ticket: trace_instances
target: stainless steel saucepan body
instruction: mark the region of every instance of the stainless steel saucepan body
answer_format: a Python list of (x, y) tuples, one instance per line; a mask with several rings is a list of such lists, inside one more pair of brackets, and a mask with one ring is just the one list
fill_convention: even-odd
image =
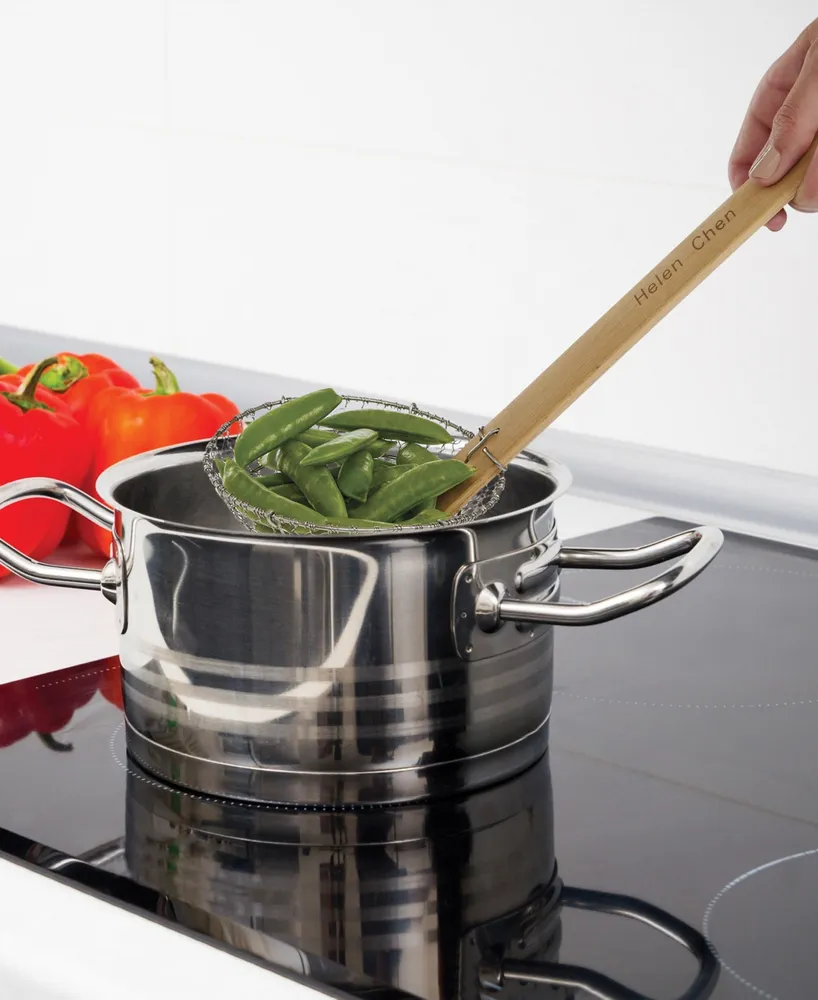
[[(202, 793), (249, 801), (326, 805), (383, 804), (425, 799), (471, 790), (519, 773), (539, 758), (547, 747), (553, 678), (553, 626), (594, 624), (637, 611), (680, 590), (713, 560), (724, 541), (716, 528), (696, 528), (635, 550), (581, 549), (560, 545), (553, 507), (570, 483), (565, 467), (527, 452), (512, 463), (501, 500), (486, 519), (465, 525), (377, 535), (281, 537), (251, 534), (241, 527), (210, 485), (202, 466), (205, 441), (138, 455), (107, 470), (97, 487), (112, 511), (72, 486), (45, 479), (20, 480), (0, 487), (0, 507), (25, 498), (49, 497), (114, 530), (113, 557), (101, 571), (53, 566), (30, 559), (0, 540), (0, 562), (27, 580), (53, 585), (100, 590), (117, 608), (129, 753), (144, 769), (165, 780)], [(679, 560), (646, 582), (589, 605), (560, 601), (561, 568), (617, 569), (649, 566), (675, 558)]]

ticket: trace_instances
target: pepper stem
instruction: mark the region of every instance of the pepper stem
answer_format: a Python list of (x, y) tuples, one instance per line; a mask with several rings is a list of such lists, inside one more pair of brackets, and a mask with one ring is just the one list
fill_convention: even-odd
[(35, 409), (44, 409), (50, 411), (50, 407), (36, 399), (35, 394), (43, 372), (52, 365), (58, 362), (57, 357), (50, 357), (42, 361), (27, 374), (15, 393), (2, 393), (8, 400), (24, 411)]
[(60, 742), (51, 734), (38, 733), (37, 735), (41, 742), (48, 748), (56, 752), (69, 752), (73, 750), (73, 744)]
[(12, 363), (1, 357), (0, 358), (0, 375), (13, 374), (18, 371), (18, 367)]
[(71, 355), (63, 355), (58, 358), (58, 363), (48, 368), (43, 374), (40, 381), (44, 387), (56, 393), (64, 393), (79, 381), (89, 375), (89, 369), (79, 359)]
[(168, 395), (180, 392), (180, 388), (176, 377), (166, 364), (156, 357), (149, 358), (152, 367), (156, 382), (156, 386), (153, 395)]

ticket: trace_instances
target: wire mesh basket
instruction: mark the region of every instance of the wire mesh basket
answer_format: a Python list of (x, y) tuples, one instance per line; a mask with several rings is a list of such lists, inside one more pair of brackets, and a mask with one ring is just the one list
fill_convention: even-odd
[[(234, 459), (233, 447), (239, 422), (243, 427), (277, 407), (298, 397), (285, 396), (246, 410), (225, 423), (208, 442), (203, 459), (205, 472), (219, 495), (238, 521), (249, 531), (267, 534), (313, 534), (352, 535), (428, 531), (470, 523), (486, 515), (497, 503), (505, 486), (504, 470), (498, 469), (498, 475), (469, 501), (463, 508), (443, 521), (434, 524), (412, 525), (396, 523), (385, 527), (363, 527), (352, 525), (316, 523), (284, 517), (276, 513), (253, 506), (234, 496), (224, 487), (217, 463)], [(444, 459), (457, 456), (465, 444), (475, 436), (473, 432), (438, 415), (422, 410), (416, 406), (367, 397), (341, 396), (342, 402), (333, 412), (333, 416), (345, 410), (378, 408), (425, 417), (445, 427), (454, 440), (447, 445), (427, 445), (429, 451)], [(271, 471), (262, 458), (248, 465), (245, 471), (254, 476)], [(394, 464), (400, 444), (396, 442), (392, 449), (380, 458)]]

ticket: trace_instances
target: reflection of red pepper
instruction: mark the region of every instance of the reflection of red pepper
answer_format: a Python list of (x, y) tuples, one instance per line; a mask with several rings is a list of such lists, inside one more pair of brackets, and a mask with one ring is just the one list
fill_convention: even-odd
[[(0, 471), (0, 484), (27, 477), (48, 476), (77, 485), (82, 483), (90, 464), (90, 446), (80, 427), (57, 396), (38, 386), (40, 373), (55, 360), (51, 357), (32, 369), (22, 380), (19, 374), (0, 377), (0, 451), (3, 461)], [(0, 511), (0, 537), (27, 555), (48, 556), (60, 542), (67, 522), (67, 508), (50, 500), (24, 500)], [(10, 572), (4, 568), (0, 568), (0, 578)]]
[(31, 733), (37, 733), (46, 745), (55, 750), (71, 750), (71, 745), (55, 740), (53, 736), (68, 726), (75, 712), (90, 701), (97, 689), (100, 677), (98, 670), (72, 668), (55, 672), (45, 677), (26, 678), (3, 686), (0, 701), (0, 747), (11, 745)]
[[(150, 358), (156, 380), (156, 388), (152, 391), (112, 387), (104, 390), (96, 396), (87, 414), (87, 426), (93, 447), (94, 457), (86, 489), (98, 498), (94, 487), (98, 476), (108, 467), (128, 457), (167, 446), (209, 438), (232, 416), (237, 413), (237, 407), (224, 397), (211, 394), (205, 396), (181, 391), (173, 373), (158, 359)], [(111, 533), (87, 520), (80, 522), (80, 535), (93, 549), (108, 556), (111, 542)]]
[(8, 747), (22, 739), (32, 731), (24, 712), (19, 695), (14, 689), (15, 684), (9, 684), (4, 686), (2, 697), (0, 701), (0, 748)]
[(124, 709), (124, 703), (122, 689), (121, 665), (118, 657), (114, 656), (101, 662), (105, 665), (99, 681), (99, 691), (105, 699), (118, 708)]

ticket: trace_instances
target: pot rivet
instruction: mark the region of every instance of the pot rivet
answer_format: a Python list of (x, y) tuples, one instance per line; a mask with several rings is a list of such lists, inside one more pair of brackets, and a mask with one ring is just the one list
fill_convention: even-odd
[(468, 616), (468, 614), (465, 610), (460, 613), (460, 618), (465, 620)]
[(470, 584), (472, 583), (473, 579), (473, 577), (471, 573), (467, 573), (464, 577), (464, 579), (465, 583)]
[(465, 648), (466, 655), (467, 654), (471, 654), (473, 651), (473, 646), (469, 643)]

